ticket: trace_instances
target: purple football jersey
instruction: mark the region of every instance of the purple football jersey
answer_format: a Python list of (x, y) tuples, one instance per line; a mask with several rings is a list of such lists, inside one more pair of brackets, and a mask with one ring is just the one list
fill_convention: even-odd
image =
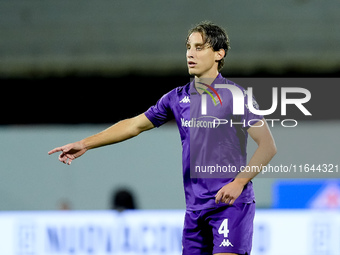
[[(182, 153), (183, 179), (187, 210), (200, 210), (217, 207), (224, 204), (215, 205), (215, 196), (219, 189), (228, 183), (232, 181), (240, 170), (242, 166), (246, 166), (247, 155), (246, 150), (248, 133), (247, 129), (252, 125), (264, 117), (260, 116), (254, 114), (248, 110), (246, 91), (240, 86), (224, 78), (219, 74), (211, 85), (203, 85), (204, 94), (200, 94), (195, 87), (194, 80), (184, 86), (176, 88), (166, 94), (153, 106), (148, 109), (145, 113), (146, 116), (157, 128), (169, 120), (175, 118), (179, 130), (183, 148)], [(224, 88), (219, 88), (218, 84), (228, 84), (233, 86), (243, 92), (243, 97), (244, 115), (233, 115), (233, 96), (231, 90)], [(242, 193), (234, 203), (248, 203), (255, 200), (252, 183), (250, 181), (245, 187)], [(256, 102), (253, 98), (253, 106), (257, 106)]]

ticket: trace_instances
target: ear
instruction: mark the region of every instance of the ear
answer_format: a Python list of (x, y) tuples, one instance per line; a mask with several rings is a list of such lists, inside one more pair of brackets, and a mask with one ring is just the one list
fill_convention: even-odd
[(219, 61), (224, 58), (225, 54), (225, 50), (224, 49), (220, 49), (220, 50), (215, 52), (215, 61)]

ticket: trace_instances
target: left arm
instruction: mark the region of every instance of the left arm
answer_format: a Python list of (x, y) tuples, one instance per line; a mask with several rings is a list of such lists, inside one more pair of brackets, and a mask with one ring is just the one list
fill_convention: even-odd
[(215, 202), (217, 203), (221, 202), (232, 205), (242, 192), (245, 185), (250, 181), (261, 171), (263, 166), (267, 165), (277, 152), (276, 145), (265, 119), (261, 119), (264, 123), (263, 127), (260, 121), (248, 129), (248, 133), (256, 143), (257, 143), (258, 147), (254, 153), (247, 166), (250, 170), (257, 169), (257, 171), (240, 172), (236, 177), (234, 181), (222, 187), (217, 193), (215, 197)]

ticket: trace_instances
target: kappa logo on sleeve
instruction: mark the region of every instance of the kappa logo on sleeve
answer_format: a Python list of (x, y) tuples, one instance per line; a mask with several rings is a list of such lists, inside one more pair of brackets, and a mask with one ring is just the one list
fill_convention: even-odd
[(179, 103), (190, 103), (190, 99), (189, 96), (185, 96)]

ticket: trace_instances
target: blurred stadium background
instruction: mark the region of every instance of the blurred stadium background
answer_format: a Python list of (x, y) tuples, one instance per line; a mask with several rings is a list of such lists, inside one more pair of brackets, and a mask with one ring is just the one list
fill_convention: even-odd
[[(311, 91), (313, 99), (305, 105), (314, 114), (309, 118), (289, 107), (287, 119), (296, 119), (299, 124), (293, 128), (285, 128), (278, 124), (271, 128), (279, 150), (271, 165), (329, 164), (339, 165), (339, 135), (340, 121), (339, 106), (340, 44), (338, 0), (316, 1), (312, 0), (264, 1), (227, 0), (221, 1), (106, 1), (70, 1), (2, 0), (0, 5), (0, 80), (2, 91), (0, 127), (0, 201), (0, 221), (13, 232), (0, 234), (14, 237), (8, 242), (16, 254), (39, 254), (37, 240), (43, 223), (37, 223), (46, 217), (55, 217), (68, 223), (70, 215), (56, 213), (51, 216), (26, 216), (27, 211), (48, 211), (68, 208), (74, 210), (110, 210), (112, 192), (122, 187), (133, 191), (138, 209), (158, 210), (169, 218), (166, 210), (183, 210), (185, 206), (181, 170), (181, 144), (175, 124), (171, 123), (121, 144), (89, 152), (87, 156), (67, 167), (59, 163), (55, 156), (46, 156), (49, 150), (100, 131), (119, 120), (144, 112), (166, 92), (189, 81), (185, 58), (185, 40), (188, 28), (203, 20), (210, 20), (226, 28), (232, 42), (222, 74), (246, 87), (252, 87), (259, 103), (265, 109), (270, 107), (272, 87), (302, 87)], [(331, 175), (304, 175), (298, 179), (295, 175), (260, 177), (254, 180), (260, 219), (275, 217), (292, 217), (291, 227), (286, 233), (283, 225), (278, 226), (271, 222), (256, 225), (261, 234), (256, 236), (254, 254), (289, 254), (275, 252), (280, 246), (279, 241), (263, 242), (269, 235), (267, 229), (281, 229), (281, 237), (288, 238), (295, 230), (297, 234), (315, 233), (308, 237), (303, 236), (300, 244), (292, 244), (291, 254), (340, 254), (340, 214), (340, 191), (339, 172)], [(46, 225), (49, 245), (42, 254), (89, 254), (91, 249), (74, 250), (59, 246), (63, 229), (54, 231)], [(94, 254), (120, 254), (113, 249), (108, 252), (92, 250)], [(169, 251), (165, 248), (157, 254), (179, 254), (176, 249)], [(283, 119), (278, 109), (270, 118)], [(307, 218), (304, 227), (292, 227)], [(249, 140), (249, 155), (256, 145)], [(131, 249), (124, 254), (138, 254)], [(143, 211), (135, 217), (143, 219)], [(144, 254), (153, 253), (141, 248)], [(317, 209), (326, 210), (315, 215)]]

